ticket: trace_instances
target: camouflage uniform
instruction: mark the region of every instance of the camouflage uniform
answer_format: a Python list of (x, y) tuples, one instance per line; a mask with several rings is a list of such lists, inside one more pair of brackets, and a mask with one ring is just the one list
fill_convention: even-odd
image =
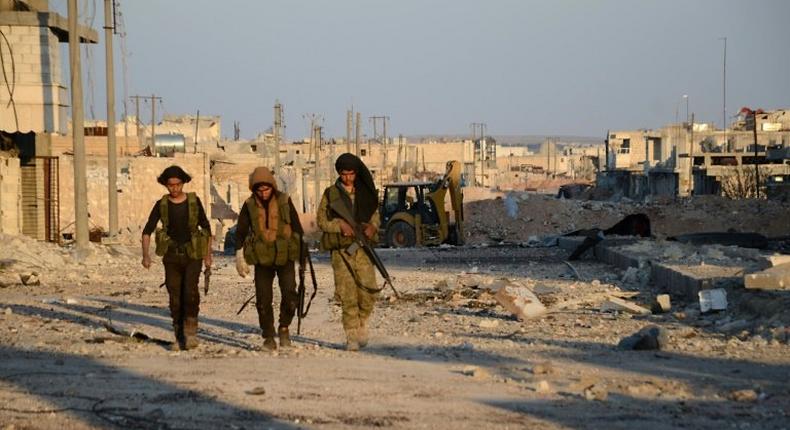
[[(349, 340), (358, 340), (360, 345), (364, 346), (367, 342), (367, 323), (372, 313), (378, 294), (378, 287), (376, 279), (374, 266), (365, 252), (360, 247), (352, 256), (346, 253), (344, 249), (331, 249), (331, 262), (334, 273), (335, 289), (335, 298), (340, 301), (342, 308), (342, 323)], [(320, 229), (325, 233), (341, 235), (340, 218), (330, 219), (329, 198), (331, 188), (338, 189), (334, 185), (325, 191), (317, 213), (317, 222)], [(368, 223), (375, 225), (377, 231), (380, 224), (379, 212), (375, 211)], [(354, 193), (348, 195), (354, 202)], [(353, 272), (349, 271), (349, 266)]]

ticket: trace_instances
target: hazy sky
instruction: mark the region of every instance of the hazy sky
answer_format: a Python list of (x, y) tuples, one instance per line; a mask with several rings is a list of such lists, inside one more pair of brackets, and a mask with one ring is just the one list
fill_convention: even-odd
[[(722, 123), (723, 39), (727, 37), (727, 112), (730, 117), (743, 106), (770, 108), (790, 107), (790, 0), (603, 1), (453, 0), (283, 0), (279, 1), (249, 0), (120, 0), (126, 30), (128, 94), (161, 94), (165, 113), (194, 113), (222, 115), (223, 135), (232, 135), (232, 121), (240, 121), (242, 137), (250, 137), (271, 126), (275, 99), (282, 101), (289, 140), (307, 135), (306, 113), (322, 114), (327, 135), (345, 136), (345, 111), (352, 105), (363, 114), (365, 134), (372, 134), (368, 116), (389, 115), (389, 134), (469, 134), (470, 122), (486, 122), (490, 135), (523, 134), (603, 136), (607, 129), (656, 128), (686, 116), (685, 93), (698, 121)], [(104, 46), (92, 44), (92, 61), (82, 65), (93, 69), (95, 114), (104, 119)], [(119, 41), (116, 37), (116, 82), (120, 116), (123, 82)], [(80, 0), (83, 9), (98, 8), (93, 27), (102, 32), (102, 0)], [(53, 7), (64, 9), (65, 0), (53, 0)], [(151, 117), (147, 104), (140, 116)]]

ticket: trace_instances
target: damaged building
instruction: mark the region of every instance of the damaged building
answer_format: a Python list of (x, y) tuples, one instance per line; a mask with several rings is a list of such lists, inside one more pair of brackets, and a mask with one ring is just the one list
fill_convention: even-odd
[[(657, 130), (624, 130), (611, 132), (608, 137), (604, 171), (597, 176), (597, 186), (631, 198), (642, 198), (648, 195), (681, 196), (710, 194), (734, 197), (753, 197), (770, 183), (783, 182), (790, 172), (790, 159), (787, 151), (790, 144), (790, 115), (786, 109), (755, 113), (744, 107), (730, 129), (721, 130), (708, 123), (692, 123), (672, 124)], [(755, 188), (755, 176), (759, 177), (760, 191)]]

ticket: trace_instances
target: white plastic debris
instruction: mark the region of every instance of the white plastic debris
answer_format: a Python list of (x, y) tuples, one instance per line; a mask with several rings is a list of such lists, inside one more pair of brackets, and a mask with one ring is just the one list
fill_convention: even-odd
[(720, 288), (710, 289), (702, 290), (698, 292), (700, 307), (700, 311), (704, 313), (714, 310), (726, 310), (728, 305), (727, 300), (727, 295), (725, 290)]

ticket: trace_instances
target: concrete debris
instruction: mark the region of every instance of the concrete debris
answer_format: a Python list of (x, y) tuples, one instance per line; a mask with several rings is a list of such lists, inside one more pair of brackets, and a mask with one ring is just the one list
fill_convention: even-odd
[(583, 394), (586, 400), (591, 401), (606, 401), (608, 397), (608, 391), (605, 386), (597, 384), (586, 387), (583, 391)]
[(548, 381), (544, 380), (542, 380), (537, 383), (535, 390), (539, 393), (551, 393), (552, 391), (551, 385), (550, 385)]
[(744, 281), (746, 289), (777, 290), (790, 290), (790, 263), (784, 263), (757, 273), (749, 274), (744, 277)]
[(747, 328), (751, 325), (748, 321), (741, 319), (742, 320), (729, 321), (722, 324), (717, 327), (717, 330), (723, 333), (730, 333), (739, 331)]
[(669, 294), (660, 294), (656, 296), (655, 301), (652, 306), (653, 313), (665, 313), (671, 311), (671, 299)]
[(628, 267), (622, 277), (622, 283), (629, 285), (636, 285), (643, 288), (649, 284), (650, 280), (650, 270), (648, 266), (643, 266), (638, 268), (634, 267)]
[(25, 274), (20, 275), (20, 278), (23, 284), (27, 286), (35, 286), (40, 285), (40, 280), (38, 276), (34, 271), (33, 273)]
[(544, 362), (542, 363), (538, 363), (533, 366), (532, 371), (533, 375), (543, 375), (550, 374), (554, 373), (553, 365), (549, 362)]
[(15, 273), (11, 272), (7, 272), (3, 271), (4, 272), (0, 272), (0, 288), (5, 288), (21, 284), (21, 280), (19, 275)]
[(660, 350), (665, 348), (668, 344), (668, 335), (664, 329), (654, 325), (650, 325), (643, 328), (636, 333), (623, 339), (619, 342), (618, 347), (622, 349), (633, 350)]
[(482, 328), (495, 328), (499, 326), (499, 322), (498, 320), (490, 319), (484, 319), (478, 323), (478, 326)]
[(646, 315), (651, 314), (650, 310), (641, 306), (629, 302), (614, 296), (610, 296), (608, 300), (603, 303), (600, 308), (601, 312), (618, 311), (638, 315)]
[(757, 393), (754, 389), (742, 389), (730, 392), (729, 398), (734, 401), (739, 402), (751, 403), (756, 402), (761, 399), (762, 395)]
[(704, 313), (712, 311), (726, 310), (728, 305), (727, 300), (727, 295), (726, 290), (719, 288), (703, 290), (698, 292), (700, 307), (700, 311)]
[(513, 283), (498, 290), (494, 296), (498, 303), (522, 321), (542, 315), (546, 312), (546, 308), (532, 291), (525, 287)]
[(12, 315), (13, 313), (13, 309), (11, 308), (5, 308), (4, 311), (4, 315)]
[(264, 387), (258, 386), (260, 387), (255, 387), (245, 391), (245, 394), (259, 396), (257, 395), (262, 395), (266, 394), (266, 391)]
[(486, 379), (490, 377), (490, 373), (480, 367), (476, 366), (469, 365), (464, 367), (461, 372), (463, 375), (470, 376), (476, 379)]

